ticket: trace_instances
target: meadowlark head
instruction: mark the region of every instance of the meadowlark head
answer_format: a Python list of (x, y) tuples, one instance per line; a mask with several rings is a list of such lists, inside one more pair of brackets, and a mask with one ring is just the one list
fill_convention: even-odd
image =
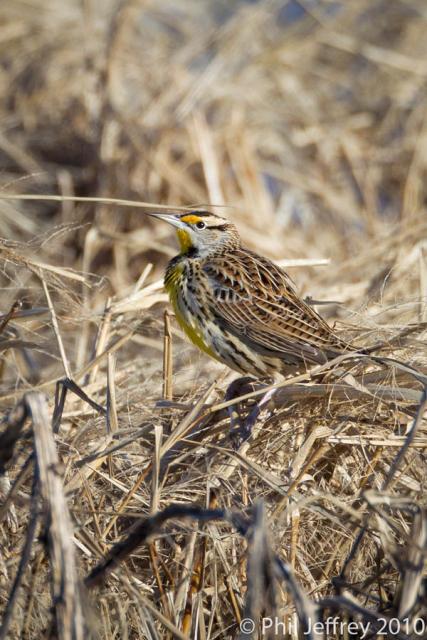
[(220, 248), (227, 247), (235, 247), (240, 245), (240, 238), (236, 227), (228, 220), (210, 212), (197, 210), (199, 211), (173, 213), (149, 213), (154, 217), (165, 221), (177, 228), (177, 235), (180, 245), (181, 253), (186, 253), (195, 252), (201, 256), (207, 255)]

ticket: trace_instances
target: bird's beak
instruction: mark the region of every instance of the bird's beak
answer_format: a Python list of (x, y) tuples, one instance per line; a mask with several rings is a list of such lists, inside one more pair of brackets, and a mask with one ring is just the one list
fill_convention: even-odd
[(179, 229), (183, 229), (187, 226), (180, 219), (180, 215), (176, 214), (149, 212), (148, 215), (158, 219), (163, 220), (168, 223), (178, 228)]

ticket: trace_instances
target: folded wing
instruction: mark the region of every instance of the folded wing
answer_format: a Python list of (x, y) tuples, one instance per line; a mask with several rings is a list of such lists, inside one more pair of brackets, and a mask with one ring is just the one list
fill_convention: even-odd
[(232, 261), (225, 256), (219, 261), (204, 263), (203, 270), (210, 282), (210, 289), (213, 293), (212, 306), (211, 310), (219, 324), (227, 331), (243, 340), (253, 349), (263, 355), (281, 358), (287, 363), (297, 364), (303, 361), (310, 363), (321, 363), (351, 348), (338, 338), (326, 322), (309, 306), (297, 296), (293, 282), (285, 272), (272, 262), (252, 252), (236, 250)]

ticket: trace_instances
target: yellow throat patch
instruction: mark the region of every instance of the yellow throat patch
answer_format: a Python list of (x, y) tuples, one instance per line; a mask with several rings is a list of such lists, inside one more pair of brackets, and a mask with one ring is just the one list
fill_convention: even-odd
[(177, 236), (179, 241), (181, 252), (182, 253), (186, 253), (192, 246), (191, 237), (188, 231), (187, 231), (183, 229), (178, 229), (177, 232)]

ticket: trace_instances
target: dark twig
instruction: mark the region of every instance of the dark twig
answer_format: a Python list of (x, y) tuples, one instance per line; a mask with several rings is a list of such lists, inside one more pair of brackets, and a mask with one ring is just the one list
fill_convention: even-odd
[(402, 462), (404, 457), (412, 443), (416, 435), (427, 405), (427, 386), (424, 388), (421, 400), (417, 413), (409, 431), (408, 431), (406, 439), (399, 451), (390, 467), (389, 472), (380, 491), (385, 492), (388, 488)]
[(102, 415), (106, 415), (107, 413), (106, 409), (94, 401), (85, 393), (81, 387), (77, 385), (74, 381), (68, 378), (60, 379), (56, 384), (55, 399), (55, 405), (52, 420), (52, 429), (54, 433), (58, 433), (63, 412), (67, 393), (69, 391), (73, 392), (78, 397), (88, 404), (89, 406)]
[[(317, 603), (320, 610), (330, 610), (338, 612), (341, 618), (343, 612), (347, 612), (353, 616), (358, 617), (367, 625), (367, 629), (370, 637), (375, 637), (376, 633), (383, 629), (382, 633), (380, 637), (389, 637), (387, 630), (390, 628), (387, 623), (389, 619), (387, 615), (367, 609), (356, 602), (344, 596), (336, 596), (324, 598)], [(392, 627), (392, 637), (398, 640), (409, 640), (409, 636), (401, 632), (399, 627), (396, 628)], [(366, 633), (363, 637), (369, 637)], [(348, 626), (347, 633), (343, 635), (348, 635)], [(358, 635), (354, 637), (362, 637)]]
[(16, 317), (17, 312), (22, 308), (22, 303), (20, 300), (16, 300), (12, 305), (9, 311), (5, 314), (0, 316), (0, 334), (3, 332), (12, 318)]
[(38, 485), (35, 475), (33, 481), (31, 499), (32, 508), (30, 518), (27, 529), (24, 545), (22, 550), (18, 568), (10, 593), (0, 629), (0, 640), (6, 640), (10, 624), (12, 620), (14, 609), (25, 570), (29, 562), (38, 522), (39, 517), (38, 504)]
[(90, 573), (85, 580), (85, 584), (87, 588), (91, 588), (101, 583), (109, 573), (113, 570), (139, 546), (143, 544), (152, 536), (159, 533), (162, 527), (168, 520), (173, 519), (191, 518), (201, 522), (205, 522), (225, 518), (225, 512), (220, 509), (209, 510), (195, 505), (175, 505), (173, 504), (161, 511), (136, 523), (131, 529), (128, 535), (124, 539), (113, 546), (108, 554)]
[(12, 459), (16, 443), (20, 437), (27, 418), (27, 409), (24, 403), (20, 403), (8, 414), (5, 420), (6, 428), (0, 436), (0, 474), (4, 473), (6, 464)]

